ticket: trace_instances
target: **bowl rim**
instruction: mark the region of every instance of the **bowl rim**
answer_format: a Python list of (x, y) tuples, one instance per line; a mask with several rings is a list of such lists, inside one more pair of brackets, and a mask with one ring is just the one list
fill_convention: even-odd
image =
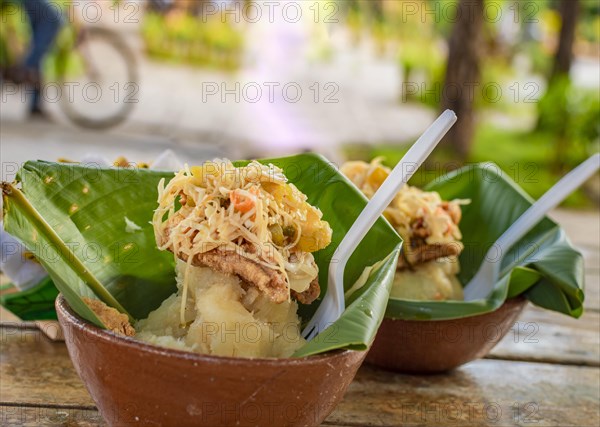
[(74, 312), (61, 292), (54, 301), (59, 320), (63, 318), (66, 324), (62, 327), (73, 327), (102, 341), (158, 356), (174, 358), (191, 362), (200, 362), (204, 363), (234, 365), (243, 364), (257, 366), (271, 366), (275, 367), (285, 365), (313, 365), (327, 363), (335, 359), (343, 359), (353, 353), (359, 353), (359, 350), (345, 349), (339, 349), (320, 354), (295, 358), (248, 358), (210, 355), (163, 347), (148, 343), (101, 328), (87, 321)]

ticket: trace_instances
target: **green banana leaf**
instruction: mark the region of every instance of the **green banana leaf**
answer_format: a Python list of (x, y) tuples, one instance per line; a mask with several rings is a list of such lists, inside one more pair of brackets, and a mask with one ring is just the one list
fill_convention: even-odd
[[(582, 315), (584, 273), (582, 256), (571, 244), (562, 229), (552, 220), (545, 218), (503, 256), (501, 263), (501, 279), (496, 283), (492, 294), (485, 300), (467, 302), (463, 301), (413, 301), (390, 298), (385, 317), (400, 319), (439, 320), (467, 317), (493, 311), (502, 305), (506, 299), (522, 294), (535, 305), (576, 317)], [(485, 163), (465, 167), (444, 176), (430, 184), (426, 189), (439, 192), (443, 199), (470, 199), (471, 203), (462, 207), (463, 215), (461, 226), (465, 248), (460, 257), (461, 271), (458, 278), (465, 285), (474, 275), (488, 250), (496, 240), (534, 201), (493, 163)]]
[[(143, 318), (176, 290), (173, 255), (156, 249), (151, 219), (157, 204), (157, 186), (160, 179), (173, 177), (173, 173), (139, 169), (95, 168), (79, 165), (32, 161), (24, 165), (17, 176), (22, 192), (11, 186), (4, 189), (5, 225), (7, 231), (21, 240), (46, 268), (57, 287), (78, 315), (102, 327), (100, 321), (80, 298), (96, 296), (135, 319)], [(377, 264), (363, 285), (347, 299), (347, 307), (341, 318), (297, 352), (295, 356), (307, 356), (338, 348), (366, 349), (372, 340), (383, 317), (402, 241), (387, 222), (381, 217), (352, 255), (345, 272), (345, 288), (350, 289), (367, 267)], [(323, 296), (327, 285), (327, 270), (336, 247), (366, 203), (364, 196), (324, 158), (310, 153), (292, 157), (264, 160), (282, 168), (290, 180), (307, 195), (310, 203), (320, 208), (334, 231), (331, 245), (315, 254)], [(318, 307), (316, 302), (308, 306), (301, 306), (300, 314), (306, 322)], [(125, 218), (139, 226), (139, 231), (127, 232)]]

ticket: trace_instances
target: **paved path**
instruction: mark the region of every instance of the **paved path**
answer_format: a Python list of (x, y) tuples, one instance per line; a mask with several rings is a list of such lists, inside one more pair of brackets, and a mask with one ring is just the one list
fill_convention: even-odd
[(91, 132), (38, 120), (25, 123), (6, 121), (0, 126), (0, 159), (2, 180), (11, 180), (19, 166), (25, 161), (35, 159), (54, 161), (61, 157), (77, 161), (90, 154), (103, 156), (110, 161), (124, 155), (128, 160), (136, 162), (150, 162), (166, 149), (172, 150), (181, 159), (191, 164), (200, 163), (204, 160), (221, 157), (241, 158), (235, 146), (228, 147), (208, 136), (199, 136), (204, 143), (200, 144), (195, 141), (190, 141), (185, 135), (175, 136), (132, 133), (126, 130), (113, 131), (108, 133)]

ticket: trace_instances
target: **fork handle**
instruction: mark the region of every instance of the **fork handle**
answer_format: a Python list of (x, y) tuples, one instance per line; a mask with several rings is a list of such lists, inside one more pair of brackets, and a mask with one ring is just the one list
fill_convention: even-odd
[(493, 250), (497, 250), (503, 253), (508, 250), (539, 222), (543, 219), (547, 212), (548, 212), (557, 206), (567, 197), (598, 171), (600, 167), (600, 154), (597, 153), (589, 158), (565, 176), (549, 190), (523, 214), (505, 231), (497, 241)]

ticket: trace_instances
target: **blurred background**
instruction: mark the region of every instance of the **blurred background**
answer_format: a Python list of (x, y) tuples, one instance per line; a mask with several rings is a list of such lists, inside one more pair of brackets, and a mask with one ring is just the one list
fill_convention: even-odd
[[(538, 197), (562, 175), (600, 148), (600, 3), (596, 0), (450, 0), (428, 1), (398, 0), (212, 1), (208, 0), (88, 1), (1, 0), (0, 57), (3, 78), (0, 118), (0, 149), (3, 181), (12, 179), (20, 164), (28, 159), (67, 160), (78, 161), (91, 154), (114, 161), (150, 164), (167, 148), (189, 164), (216, 157), (242, 158), (275, 156), (308, 151), (320, 152), (335, 162), (383, 156), (386, 164), (393, 166), (442, 109), (452, 108), (460, 120), (412, 182), (421, 185), (450, 170), (472, 162), (493, 161), (534, 197)], [(600, 183), (596, 178), (567, 200), (567, 206), (589, 208), (599, 203)]]

